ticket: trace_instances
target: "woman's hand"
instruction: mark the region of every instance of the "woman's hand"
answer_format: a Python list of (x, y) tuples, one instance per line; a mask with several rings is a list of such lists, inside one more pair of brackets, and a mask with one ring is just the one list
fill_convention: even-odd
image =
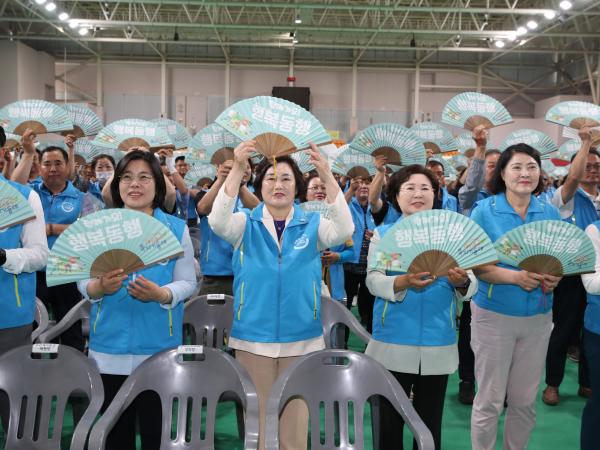
[(243, 173), (246, 169), (246, 164), (251, 155), (251, 153), (256, 151), (255, 144), (257, 143), (253, 140), (249, 140), (241, 142), (234, 150), (234, 165), (237, 166)]
[(141, 301), (147, 302), (152, 301), (160, 303), (166, 303), (168, 300), (168, 292), (153, 282), (140, 275), (135, 278), (135, 281), (131, 281), (128, 286), (128, 291), (131, 296)]
[(472, 137), (478, 147), (482, 147), (483, 148), (487, 145), (488, 133), (483, 124), (476, 126), (472, 131)]
[(394, 291), (411, 288), (416, 289), (421, 289), (431, 284), (436, 280), (431, 276), (430, 272), (422, 272), (414, 274), (409, 273), (405, 274), (396, 276), (394, 284)]
[(468, 275), (466, 271), (457, 267), (449, 270), (447, 276), (450, 283), (455, 287), (461, 287), (465, 285), (469, 279)]
[(65, 144), (68, 148), (70, 151), (74, 150), (75, 140), (76, 142), (77, 138), (74, 134), (67, 134), (64, 139)]
[(378, 155), (373, 158), (373, 163), (375, 168), (378, 172), (385, 173), (386, 169), (386, 165), (388, 161), (387, 157), (383, 155)]
[(553, 291), (562, 278), (562, 277), (555, 276), (547, 274), (543, 274), (543, 281), (542, 286), (544, 294), (545, 293), (549, 293)]
[(529, 272), (525, 270), (521, 270), (516, 272), (515, 273), (515, 283), (523, 289), (529, 292), (537, 288), (544, 280), (544, 276), (533, 272)]
[(329, 250), (326, 250), (322, 252), (321, 257), (322, 264), (325, 265), (335, 264), (340, 258), (340, 254), (336, 252), (333, 252)]
[(123, 269), (117, 269), (112, 271), (108, 272), (101, 277), (99, 279), (100, 286), (104, 295), (108, 295), (113, 294), (119, 290), (122, 286), (123, 281), (127, 280), (127, 274), (124, 273)]
[(25, 154), (32, 155), (36, 153), (35, 145), (35, 141), (36, 135), (31, 129), (27, 129), (23, 134), (21, 140), (21, 145), (23, 149)]
[(306, 154), (310, 155), (309, 163), (313, 165), (319, 174), (321, 179), (323, 180), (322, 175), (331, 173), (330, 168), (328, 163), (325, 157), (321, 153), (316, 145), (312, 143), (309, 143), (310, 149), (306, 150)]

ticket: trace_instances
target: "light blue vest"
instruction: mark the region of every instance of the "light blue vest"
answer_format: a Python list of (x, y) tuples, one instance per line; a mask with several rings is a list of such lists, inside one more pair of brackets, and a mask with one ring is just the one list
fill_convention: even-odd
[[(587, 293), (587, 306), (585, 311), (584, 322), (584, 328), (596, 334), (600, 334), (600, 295), (594, 295)], [(597, 221), (592, 224), (600, 231), (600, 221)]]
[[(81, 205), (84, 194), (72, 185), (71, 181), (67, 181), (67, 187), (60, 193), (54, 196), (41, 182), (32, 184), (34, 190), (39, 194), (44, 212), (45, 220), (47, 224), (70, 224), (76, 221), (80, 215)], [(51, 249), (58, 236), (48, 236), (48, 247)]]
[(450, 195), (445, 187), (443, 187), (442, 190), (442, 209), (447, 210), (448, 210), (459, 213), (458, 201), (456, 197), (452, 195)]
[[(5, 329), (27, 325), (32, 323), (34, 318), (35, 306), (36, 272), (29, 273), (25, 272), (17, 275), (6, 272), (4, 269), (0, 268), (0, 288), (2, 292), (0, 299), (0, 329)], [(19, 224), (0, 231), (0, 247), (6, 250), (21, 248), (22, 244), (20, 239), (23, 228), (23, 224)], [(17, 189), (27, 200), (31, 191), (29, 187), (7, 180), (0, 174), (0, 180), (7, 182), (13, 187)]]
[[(350, 263), (358, 263), (360, 255), (362, 242), (365, 229), (371, 230), (375, 230), (375, 224), (371, 212), (370, 205), (365, 212), (354, 196), (349, 204), (349, 206), (354, 224), (354, 231), (352, 238), (354, 245), (353, 249), (354, 255)], [(392, 209), (391, 204), (388, 210)]]
[[(558, 210), (553, 206), (537, 199), (532, 195), (525, 221), (517, 214), (507, 201), (505, 194), (501, 193), (477, 202), (473, 207), (470, 218), (482, 227), (493, 242), (510, 230), (524, 224), (542, 220), (561, 220)], [(546, 313), (552, 309), (552, 294), (543, 294), (541, 287), (529, 292), (517, 285), (509, 284), (490, 284), (479, 278), (478, 291), (472, 300), (480, 307), (505, 315), (526, 317)], [(520, 270), (513, 267), (502, 264), (497, 265), (512, 270)]]
[[(90, 315), (90, 349), (94, 351), (111, 354), (136, 355), (150, 355), (182, 344), (182, 329), (184, 308), (183, 302), (178, 303), (176, 307), (171, 309), (162, 308), (158, 302), (145, 302), (137, 300), (130, 296), (127, 290), (127, 283), (136, 276), (142, 275), (160, 286), (170, 283), (173, 279), (173, 273), (176, 262), (174, 258), (165, 263), (152, 266), (130, 275), (120, 290), (113, 294), (105, 296), (101, 301), (93, 304)], [(186, 224), (182, 220), (155, 209), (153, 217), (166, 225), (181, 243)]]
[[(376, 296), (373, 313), (373, 338), (378, 341), (392, 344), (422, 346), (444, 346), (456, 343), (456, 326), (455, 322), (456, 310), (454, 289), (446, 277), (437, 280), (425, 288), (420, 290), (408, 289), (404, 300), (400, 302), (388, 301)], [(377, 227), (378, 232), (382, 239), (392, 225), (392, 224)], [(386, 275), (401, 275), (405, 272), (387, 271)]]
[(235, 313), (231, 336), (243, 340), (266, 343), (285, 343), (310, 339), (322, 335), (320, 312), (321, 286), (321, 268), (320, 253), (318, 249), (318, 229), (321, 216), (317, 213), (305, 213), (299, 206), (294, 206), (294, 215), (283, 232), (281, 251), (262, 221), (264, 204), (260, 203), (252, 212), (246, 212), (247, 220), (242, 242), (234, 252), (233, 260), (234, 279)]
[(331, 252), (336, 252), (340, 254), (340, 258), (336, 263), (329, 266), (330, 290), (331, 298), (335, 300), (342, 300), (346, 297), (345, 290), (345, 282), (343, 264), (350, 261), (354, 255), (353, 246), (347, 247), (346, 244), (342, 244), (331, 248)]
[(578, 188), (574, 196), (574, 214), (564, 220), (575, 225), (584, 231), (587, 227), (587, 226), (595, 222), (599, 219), (595, 206), (593, 203), (581, 188)]

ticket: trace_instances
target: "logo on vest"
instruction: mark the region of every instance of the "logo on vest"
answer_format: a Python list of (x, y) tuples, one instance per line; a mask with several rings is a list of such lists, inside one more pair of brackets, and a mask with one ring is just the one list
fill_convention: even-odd
[(295, 240), (294, 245), (294, 249), (296, 250), (300, 250), (306, 248), (309, 244), (309, 239), (307, 235), (303, 234), (302, 236)]
[(73, 211), (74, 210), (74, 206), (72, 203), (68, 202), (63, 202), (61, 206), (61, 207), (64, 212), (69, 213)]

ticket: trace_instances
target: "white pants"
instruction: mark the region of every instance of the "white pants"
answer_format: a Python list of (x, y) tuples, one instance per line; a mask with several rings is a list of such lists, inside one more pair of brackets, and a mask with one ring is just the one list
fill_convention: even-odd
[(506, 413), (503, 450), (525, 450), (531, 433), (535, 423), (535, 404), (552, 328), (552, 313), (527, 317), (517, 317), (500, 314), (479, 307), (471, 301), (472, 316), (471, 329), (471, 346), (475, 355), (475, 375), (478, 387), (472, 410), (471, 427), (472, 449), (477, 450), (493, 450), (495, 447), (499, 417), (503, 410), (506, 396), (508, 405)]

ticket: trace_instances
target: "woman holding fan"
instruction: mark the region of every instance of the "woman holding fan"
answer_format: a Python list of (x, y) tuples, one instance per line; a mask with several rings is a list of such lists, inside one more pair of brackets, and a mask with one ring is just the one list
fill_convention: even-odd
[[(320, 251), (345, 242), (352, 235), (353, 227), (351, 215), (343, 195), (325, 159), (315, 146), (311, 145), (309, 162), (314, 165), (326, 189), (326, 202), (330, 205), (329, 220), (316, 213), (306, 213), (294, 202), (297, 197), (302, 197), (306, 189), (302, 174), (293, 159), (288, 156), (265, 160), (258, 166), (254, 184), (255, 193), (261, 202), (253, 211), (233, 212), (247, 160), (255, 148), (255, 141), (241, 142), (234, 152), (234, 164), (216, 198), (208, 219), (215, 233), (234, 246), (233, 256), (235, 311), (229, 346), (236, 350), (236, 357), (247, 370), (257, 389), (260, 415), (259, 448), (264, 449), (265, 415), (266, 402), (272, 385), (280, 374), (300, 356), (325, 348), (320, 317), (321, 269)], [(301, 400), (293, 400), (286, 406), (280, 421), (281, 449), (306, 448), (308, 413)]]
[[(479, 281), (479, 289), (472, 302), (471, 343), (475, 356), (475, 375), (479, 388), (474, 401), (471, 422), (472, 447), (476, 450), (491, 450), (495, 448), (499, 415), (503, 412), (505, 398), (508, 404), (505, 420), (504, 449), (525, 449), (535, 422), (535, 403), (552, 327), (552, 291), (560, 281), (560, 277), (526, 271), (500, 264), (483, 266), (475, 271)], [(501, 155), (491, 181), (491, 196), (474, 204), (471, 218), (483, 228), (493, 242), (510, 230), (526, 223), (542, 220), (560, 220), (558, 209), (538, 200), (535, 195), (542, 184), (540, 154), (527, 144), (518, 144), (507, 148)]]
[[(109, 188), (116, 207), (130, 209), (150, 215), (164, 224), (179, 240), (184, 250), (184, 257), (146, 268), (128, 276), (120, 268), (99, 278), (78, 282), (80, 292), (93, 302), (90, 318), (89, 356), (96, 361), (102, 377), (105, 393), (104, 412), (129, 374), (146, 359), (156, 353), (182, 344), (183, 300), (191, 296), (196, 286), (196, 280), (193, 261), (193, 248), (188, 229), (184, 221), (167, 214), (159, 208), (163, 205), (166, 189), (165, 182), (158, 161), (152, 153), (138, 150), (127, 153), (117, 166)], [(136, 417), (139, 418), (143, 450), (160, 448), (161, 404), (155, 394), (146, 392), (141, 394), (120, 418), (108, 437), (107, 449), (135, 448)]]
[[(366, 353), (384, 365), (401, 384), (407, 395), (414, 394), (413, 405), (424, 422), (432, 433), (437, 450), (441, 448), (441, 425), (448, 375), (454, 372), (458, 365), (458, 353), (456, 344), (455, 299), (474, 294), (477, 284), (474, 276), (459, 268), (450, 269), (447, 277), (434, 278), (427, 272), (414, 274), (379, 270), (370, 265), (366, 280), (369, 289), (376, 297), (373, 315), (373, 336), (366, 349)], [(410, 165), (396, 172), (389, 180), (387, 197), (396, 211), (402, 215), (400, 222), (418, 212), (432, 209), (439, 186), (435, 175), (429, 170), (419, 165)], [(403, 449), (403, 420), (387, 400), (381, 399), (380, 449)], [(378, 253), (380, 241), (392, 227), (394, 223), (376, 227), (369, 249), (369, 262)]]

